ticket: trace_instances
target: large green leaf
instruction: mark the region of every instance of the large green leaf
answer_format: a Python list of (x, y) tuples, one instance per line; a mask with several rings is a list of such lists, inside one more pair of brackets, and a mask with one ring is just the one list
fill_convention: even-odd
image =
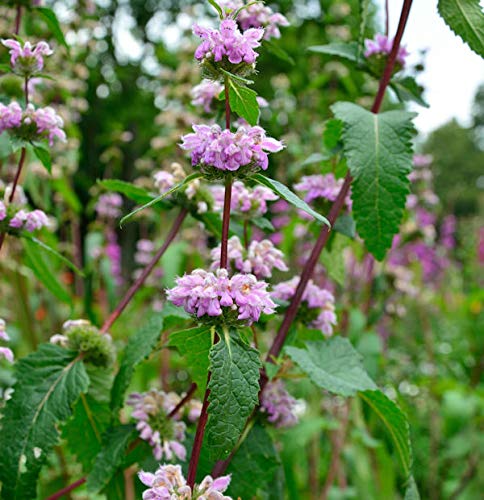
[(150, 355), (154, 348), (158, 343), (162, 332), (164, 319), (162, 314), (155, 314), (145, 324), (130, 335), (120, 363), (120, 367), (113, 384), (111, 395), (111, 406), (113, 413), (116, 412), (123, 406), (125, 393), (131, 381), (135, 369), (138, 364)]
[(103, 440), (104, 446), (100, 453), (97, 456), (91, 472), (87, 478), (87, 488), (90, 493), (97, 493), (107, 486), (119, 467), (124, 461), (129, 444), (135, 436), (135, 425), (128, 424), (119, 426), (111, 429), (106, 433)]
[(72, 304), (72, 298), (68, 292), (59, 282), (58, 276), (54, 275), (51, 269), (52, 266), (48, 259), (43, 257), (38, 244), (30, 239), (25, 239), (23, 239), (25, 254), (26, 258), (24, 262), (31, 269), (38, 280), (58, 299), (68, 304)]
[(102, 437), (111, 422), (111, 412), (109, 404), (111, 387), (113, 379), (110, 369), (94, 367), (95, 366), (87, 364), (86, 369), (90, 381), (90, 385), (87, 393), (81, 395), (74, 407), (72, 417), (66, 424), (62, 431), (62, 437), (66, 439), (68, 448), (82, 466), (85, 473), (90, 472), (95, 458), (102, 446)]
[(229, 85), (229, 101), (231, 109), (241, 117), (245, 119), (249, 124), (253, 126), (257, 124), (260, 112), (258, 103), (256, 98), (258, 94), (253, 90), (237, 83), (232, 78), (227, 77), (227, 81)]
[(378, 416), (390, 435), (395, 448), (398, 454), (405, 476), (409, 477), (412, 463), (412, 455), (408, 422), (406, 417), (397, 405), (392, 401), (380, 390), (367, 390), (359, 393), (360, 398), (364, 400), (373, 410)]
[(259, 173), (257, 173), (250, 178), (256, 182), (269, 188), (285, 200), (301, 210), (309, 214), (322, 223), (330, 226), (329, 222), (326, 218), (315, 211), (304, 201), (301, 199), (286, 186), (283, 184), (273, 179), (267, 177)]
[(259, 370), (261, 366), (258, 352), (243, 342), (234, 334), (226, 334), (210, 349), (210, 365), (211, 377), (208, 386), (210, 390), (208, 412), (209, 416), (206, 431), (207, 441), (211, 457), (215, 459), (226, 457), (237, 441), (250, 415), (258, 401), (259, 383)]
[(362, 358), (347, 339), (340, 337), (334, 337), (327, 340), (307, 342), (305, 348), (298, 348), (291, 346), (285, 348), (286, 353), (312, 381), (317, 386), (330, 392), (344, 396), (353, 396), (359, 391), (374, 390), (378, 388), (367, 374), (362, 363)]
[(77, 352), (65, 349), (52, 344), (42, 344), (37, 351), (22, 359), (16, 365), (16, 381), (12, 398), (7, 402), (2, 419), (2, 430), (0, 438), (0, 479), (2, 483), (2, 498), (9, 500), (22, 500), (36, 498), (36, 483), (41, 468), (51, 450), (58, 440), (57, 425), (70, 417), (73, 405), (82, 393), (88, 389), (89, 379)]
[(249, 499), (254, 497), (259, 489), (263, 489), (268, 483), (272, 481), (275, 472), (280, 463), (272, 439), (266, 430), (261, 426), (256, 424), (250, 431), (246, 438), (241, 445), (230, 464), (227, 473), (232, 474), (232, 480), (229, 489), (227, 493), (234, 498), (240, 498)]
[(162, 194), (132, 211), (121, 219), (120, 224), (121, 226), (139, 212), (154, 205), (158, 203), (165, 198), (169, 196), (198, 178), (202, 177), (202, 173), (196, 172), (189, 175), (181, 182), (177, 184)]
[(187, 362), (187, 368), (193, 380), (201, 391), (204, 392), (206, 383), (209, 364), (209, 352), (212, 345), (212, 337), (209, 326), (203, 326), (175, 332), (170, 334), (169, 343), (168, 345), (177, 348), (181, 355), (185, 357)]
[(353, 211), (359, 235), (363, 238), (368, 249), (378, 260), (383, 259), (387, 250), (391, 247), (394, 236), (398, 231), (402, 218), (410, 183), (408, 176), (412, 168), (412, 138), (415, 132), (412, 121), (415, 114), (402, 111), (391, 111), (379, 114), (372, 113), (353, 103), (341, 102), (331, 106), (335, 116), (344, 122), (343, 139), (345, 156), (353, 179), (352, 186)]
[(484, 13), (479, 0), (439, 0), (438, 5), (438, 9), (439, 13), (446, 23), (454, 33), (462, 38), (469, 46), (472, 50), (482, 57), (484, 57)]

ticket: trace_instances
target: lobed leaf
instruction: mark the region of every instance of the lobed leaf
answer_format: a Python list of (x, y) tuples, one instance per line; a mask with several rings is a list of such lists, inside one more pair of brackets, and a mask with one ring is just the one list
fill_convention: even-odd
[(226, 457), (236, 443), (251, 413), (258, 402), (260, 361), (258, 352), (235, 336), (226, 334), (210, 349), (210, 366), (211, 376), (208, 386), (210, 390), (208, 411), (209, 415), (206, 430), (207, 443), (211, 458), (216, 459)]
[(37, 351), (18, 361), (16, 365), (16, 382), (12, 398), (7, 402), (3, 414), (0, 441), (0, 479), (3, 484), (1, 494), (5, 500), (21, 500), (36, 498), (36, 484), (41, 468), (59, 437), (57, 425), (67, 420), (72, 412), (72, 407), (82, 393), (87, 391), (89, 378), (77, 352), (51, 344), (42, 344)]
[(394, 236), (398, 231), (402, 218), (410, 183), (408, 176), (412, 168), (412, 147), (411, 140), (415, 132), (412, 121), (415, 114), (402, 111), (391, 111), (379, 114), (372, 113), (357, 105), (345, 101), (331, 106), (335, 116), (344, 122), (343, 139), (344, 153), (353, 179), (352, 188), (353, 211), (359, 235), (363, 238), (368, 249), (378, 260), (382, 260), (386, 252), (391, 246)]

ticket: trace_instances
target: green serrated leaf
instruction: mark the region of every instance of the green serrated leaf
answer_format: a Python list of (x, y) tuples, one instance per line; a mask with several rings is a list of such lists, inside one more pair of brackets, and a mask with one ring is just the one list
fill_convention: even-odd
[(124, 350), (119, 370), (114, 381), (111, 394), (111, 408), (114, 414), (123, 406), (125, 393), (129, 385), (135, 369), (139, 363), (149, 356), (159, 341), (163, 327), (164, 319), (163, 314), (154, 314), (147, 322), (144, 326), (137, 330), (129, 336), (128, 342)]
[(1, 494), (5, 500), (23, 500), (37, 497), (36, 490), (37, 479), (41, 468), (59, 437), (57, 425), (70, 417), (72, 407), (81, 394), (87, 390), (89, 382), (84, 366), (76, 352), (51, 344), (42, 344), (37, 351), (18, 361), (16, 365), (16, 381), (12, 398), (8, 400), (3, 412), (2, 425), (2, 432), (0, 436), (0, 479), (3, 483)]
[(107, 486), (119, 467), (124, 461), (129, 443), (135, 436), (135, 426), (130, 424), (128, 425), (122, 425), (107, 431), (103, 439), (104, 446), (101, 451), (97, 456), (90, 474), (88, 475), (86, 485), (89, 492), (94, 493), (98, 493)]
[(410, 77), (407, 77), (399, 79), (395, 79), (389, 84), (394, 91), (401, 102), (406, 102), (411, 101), (416, 103), (422, 106), (427, 108), (429, 107), (428, 103), (424, 100), (422, 96), (424, 88), (418, 84), (414, 78)]
[(311, 52), (330, 55), (342, 58), (353, 62), (357, 62), (358, 56), (358, 44), (355, 42), (344, 43), (340, 42), (336, 42), (330, 44), (318, 46), (314, 46), (307, 48)]
[(230, 78), (228, 78), (229, 88), (229, 100), (231, 109), (241, 117), (245, 119), (252, 126), (256, 125), (258, 121), (260, 112), (258, 103), (256, 98), (258, 94), (253, 90), (236, 83)]
[(140, 204), (144, 204), (149, 202), (155, 199), (155, 196), (151, 195), (148, 191), (142, 188), (131, 183), (120, 180), (114, 179), (108, 179), (106, 180), (98, 180), (97, 183), (101, 186), (110, 191), (117, 192), (124, 195), (135, 202)]
[(333, 226), (333, 230), (349, 238), (354, 239), (356, 236), (356, 231), (355, 224), (354, 220), (352, 216), (348, 214), (340, 214)]
[(23, 238), (23, 244), (25, 252), (25, 264), (31, 269), (38, 280), (56, 297), (60, 300), (70, 305), (72, 304), (72, 298), (68, 292), (59, 282), (58, 278), (52, 273), (50, 264), (46, 260), (40, 252), (40, 247), (30, 239)]
[(172, 333), (171, 332), (168, 345), (177, 349), (181, 355), (185, 357), (187, 362), (187, 368), (193, 380), (201, 391), (205, 391), (209, 362), (209, 352), (212, 345), (210, 326), (202, 326)]
[(453, 32), (460, 37), (476, 53), (484, 58), (484, 13), (479, 0), (439, 0), (438, 5), (438, 11), (440, 15)]
[(258, 402), (260, 361), (258, 352), (243, 342), (234, 334), (230, 335), (226, 334), (210, 349), (210, 365), (211, 377), (208, 386), (210, 390), (208, 413), (209, 414), (206, 431), (207, 441), (211, 458), (216, 459), (226, 457), (236, 443), (246, 423), (247, 419)]
[(232, 474), (232, 480), (227, 494), (234, 498), (240, 498), (249, 499), (254, 498), (259, 490), (265, 490), (265, 486), (272, 481), (274, 474), (280, 463), (273, 441), (267, 431), (261, 426), (256, 424), (250, 431), (246, 438), (241, 445), (230, 464), (227, 473)]
[(334, 104), (331, 108), (337, 117), (345, 123), (343, 133), (344, 153), (353, 179), (352, 186), (353, 213), (355, 218), (357, 231), (364, 241), (368, 249), (378, 260), (382, 260), (386, 252), (391, 246), (394, 236), (398, 231), (402, 218), (410, 183), (408, 176), (412, 168), (412, 141), (415, 131), (412, 120), (416, 113), (393, 111), (377, 114), (372, 113), (353, 103), (342, 102)]
[(375, 383), (371, 380), (363, 366), (361, 356), (352, 346), (348, 339), (340, 337), (335, 337), (322, 341), (308, 341), (304, 349), (289, 346), (284, 349), (286, 353), (309, 377), (317, 386), (330, 392), (344, 396), (353, 396), (359, 391), (373, 390), (377, 389)]
[(53, 256), (57, 259), (63, 263), (80, 276), (84, 276), (84, 273), (68, 259), (51, 247), (33, 236), (24, 230), (21, 234), (21, 237), (25, 239), (30, 241), (33, 245), (38, 247), (42, 251), (47, 253)]
[(52, 33), (58, 42), (63, 45), (69, 50), (69, 46), (68, 46), (62, 31), (58, 20), (56, 15), (52, 9), (45, 7), (35, 7), (35, 10), (39, 13), (46, 23), (52, 32)]
[(254, 181), (269, 188), (282, 198), (296, 207), (311, 215), (317, 220), (322, 223), (330, 226), (329, 221), (323, 216), (314, 211), (306, 202), (301, 199), (286, 186), (283, 184), (273, 179), (267, 177), (259, 173), (257, 173), (251, 177)]
[(406, 417), (397, 405), (392, 401), (380, 390), (366, 390), (359, 393), (359, 397), (369, 405), (378, 416), (390, 435), (393, 443), (398, 454), (404, 473), (407, 478), (410, 474), (412, 461), (412, 453), (410, 441), (409, 425)]
[(165, 198), (169, 196), (198, 178), (202, 177), (201, 173), (196, 172), (189, 175), (181, 182), (171, 188), (167, 191), (141, 206), (137, 208), (122, 218), (120, 222), (120, 226), (121, 226), (139, 212), (156, 204)]

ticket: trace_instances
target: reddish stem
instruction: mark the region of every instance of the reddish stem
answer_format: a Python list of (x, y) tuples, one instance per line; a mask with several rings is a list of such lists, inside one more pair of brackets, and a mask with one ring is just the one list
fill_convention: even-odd
[(195, 483), (199, 459), (202, 447), (204, 435), (208, 418), (208, 411), (207, 411), (209, 403), (208, 399), (210, 392), (208, 388), (208, 384), (210, 380), (211, 373), (208, 371), (207, 382), (207, 388), (205, 392), (201, 413), (197, 426), (187, 475), (187, 482), (193, 491)]
[(15, 29), (14, 31), (15, 35), (18, 35), (20, 30), (21, 21), (22, 13), (22, 9), (21, 5), (18, 5), (17, 7), (16, 14), (15, 25)]
[(222, 226), (221, 249), (220, 268), (226, 269), (228, 265), (228, 240), (230, 220), (231, 197), (232, 193), (232, 182), (231, 175), (227, 173), (225, 181), (225, 185), (224, 204)]
[[(270, 349), (267, 356), (267, 361), (271, 362), (280, 354), (290, 327), (297, 313), (304, 291), (318, 261), (321, 253), (328, 240), (330, 229), (324, 225), (301, 275), (296, 291), (286, 312), (282, 323)], [(372, 113), (378, 113), (395, 64), (396, 58), (413, 0), (404, 0), (396, 36), (383, 73), (375, 100), (371, 109)], [(342, 208), (352, 181), (350, 173), (348, 172), (340, 191), (327, 217), (332, 227)], [(224, 473), (230, 462), (231, 455), (227, 460), (217, 462), (212, 472), (213, 477), (217, 477)], [(260, 395), (268, 381), (266, 373), (262, 369), (260, 383)]]
[(197, 388), (197, 384), (193, 382), (190, 387), (187, 393), (186, 394), (175, 407), (168, 415), (168, 419), (174, 417), (179, 410), (183, 407), (188, 400), (190, 400)]
[(9, 199), (9, 203), (12, 203), (15, 193), (16, 189), (21, 173), (25, 159), (26, 155), (26, 149), (24, 146), (21, 150), (21, 153), (18, 165), (16, 174), (13, 182), (12, 189)]
[(101, 333), (106, 333), (127, 306), (135, 294), (142, 285), (167, 249), (177, 234), (188, 212), (186, 209), (182, 209), (174, 222), (166, 239), (149, 264), (144, 268), (142, 273), (128, 290), (125, 295), (108, 318), (104, 323), (100, 330)]
[(389, 1), (387, 0), (385, 0), (385, 36), (387, 36), (388, 38), (389, 32)]
[(47, 498), (46, 500), (56, 500), (67, 494), (78, 487), (85, 483), (87, 479), (88, 478), (84, 477), (75, 482), (60, 490)]

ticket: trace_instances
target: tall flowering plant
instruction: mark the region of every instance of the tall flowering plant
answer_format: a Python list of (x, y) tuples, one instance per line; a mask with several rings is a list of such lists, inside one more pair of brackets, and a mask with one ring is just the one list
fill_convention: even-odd
[[(35, 157), (50, 171), (52, 150), (66, 140), (63, 121), (54, 106), (38, 107), (32, 84), (48, 70), (52, 43), (10, 37), (2, 41), (12, 77), (20, 80), (24, 97), (0, 104), (0, 133), (20, 156), (11, 182), (0, 185), (0, 248), (6, 237), (10, 256), (17, 237), (28, 240), (26, 258), (36, 278), (61, 298), (65, 291), (31, 250), (35, 244), (78, 275), (82, 285), (73, 300), (67, 295), (64, 321), (53, 325), (54, 334), (27, 357), (14, 356), (17, 333), (11, 322), (0, 319), (1, 367), (14, 363), (14, 390), (2, 392), (0, 450), (1, 497), (11, 499), (46, 497), (55, 500), (82, 486), (89, 496), (104, 495), (109, 499), (137, 496), (147, 500), (284, 497), (281, 458), (295, 464), (293, 436), (303, 436), (310, 449), (308, 472), (313, 496), (326, 498), (334, 482), (347, 483), (340, 464), (350, 425), (359, 442), (386, 456), (395, 453), (401, 465), (393, 477), (395, 495), (419, 496), (412, 474), (412, 454), (407, 419), (391, 393), (375, 384), (371, 363), (364, 363), (352, 343), (361, 325), (355, 312), (357, 306), (370, 317), (378, 310), (374, 295), (382, 267), (391, 277), (394, 295), (379, 294), (388, 310), (400, 311), (399, 296), (415, 291), (406, 273), (410, 261), (420, 260), (423, 277), (440, 281), (446, 259), (454, 244), (454, 220), (445, 219), (436, 243), (434, 203), (424, 159), (412, 156), (413, 114), (402, 110), (382, 111), (388, 86), (399, 96), (423, 102), (415, 84), (402, 75), (409, 55), (401, 42), (413, 1), (404, 0), (395, 37), (379, 34), (364, 41), (365, 25), (356, 41), (313, 47), (311, 52), (340, 59), (378, 85), (370, 110), (348, 101), (331, 105), (332, 117), (323, 128), (324, 155), (294, 167), (288, 159), (304, 140), (304, 130), (296, 142), (293, 130), (283, 141), (263, 121), (273, 113), (282, 129), (285, 120), (252, 87), (265, 74), (259, 56), (266, 49), (288, 63), (292, 58), (274, 43), (289, 24), (286, 17), (260, 2), (209, 1), (219, 18), (194, 23), (191, 68), (199, 67), (201, 77), (191, 91), (180, 88), (191, 113), (173, 105), (174, 130), (184, 129), (168, 147), (172, 137), (157, 137), (151, 144), (162, 164), (142, 158), (134, 162), (149, 174), (132, 182), (102, 178), (92, 192), (98, 196), (78, 212), (92, 215), (94, 231), (76, 246), (76, 265), (33, 235), (44, 227), (56, 230), (47, 214), (28, 205), (36, 199), (20, 181), (30, 158)], [(61, 27), (53, 10), (18, 0), (14, 14), (16, 36), (22, 28), (22, 15), (41, 15), (59, 38)], [(131, 240), (136, 270), (132, 273), (114, 224), (117, 219), (123, 228), (128, 221), (137, 221)], [(330, 440), (323, 445), (329, 467), (318, 470), (320, 439), (313, 439), (312, 426), (328, 428)], [(63, 486), (46, 485), (41, 470), (61, 463)], [(379, 417), (391, 445), (375, 441), (368, 431)], [(123, 150), (113, 145), (105, 154), (115, 163)], [(387, 327), (385, 320), (370, 318), (365, 326)], [(114, 81), (103, 55), (102, 75)], [(62, 182), (56, 182), (66, 197), (74, 198)], [(95, 92), (101, 100), (107, 89), (100, 84)], [(137, 206), (124, 216), (127, 199)], [(119, 141), (130, 142), (133, 134), (123, 132)], [(104, 279), (95, 279), (97, 261)], [(197, 106), (203, 113), (203, 122), (195, 115)], [(169, 226), (169, 210), (177, 212)], [(165, 236), (160, 246), (155, 231)], [(331, 419), (321, 418), (321, 411), (330, 413)], [(59, 225), (59, 235), (71, 229)], [(343, 273), (335, 264), (344, 261)], [(293, 190), (287, 183), (295, 175)], [(88, 226), (82, 216), (78, 226)], [(128, 332), (127, 342), (118, 334)]]

